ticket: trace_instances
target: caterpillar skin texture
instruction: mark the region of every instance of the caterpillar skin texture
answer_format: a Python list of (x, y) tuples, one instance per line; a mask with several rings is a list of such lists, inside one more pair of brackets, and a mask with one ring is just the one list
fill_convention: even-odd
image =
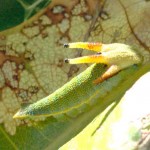
[[(69, 116), (70, 117), (75, 117), (91, 108), (91, 106), (98, 104), (101, 101), (109, 95), (108, 93), (113, 91), (111, 90), (118, 91), (119, 91), (120, 85), (121, 87), (131, 74), (135, 73), (136, 70), (138, 70), (138, 65), (132, 65), (135, 64), (140, 64), (142, 60), (141, 56), (130, 47), (123, 44), (111, 44), (104, 50), (106, 51), (101, 51), (101, 53), (106, 56), (109, 63), (107, 63), (108, 67), (102, 64), (94, 64), (90, 67), (85, 70), (85, 71), (74, 78), (69, 82), (66, 84), (61, 88), (57, 90), (52, 94), (34, 103), (27, 106), (22, 106), (20, 110), (14, 115), (14, 118), (26, 118), (31, 117), (48, 116), (52, 116), (56, 118), (60, 118), (58, 117), (65, 114)], [(108, 69), (112, 64), (118, 65), (121, 68), (125, 68), (129, 67), (126, 71), (120, 71), (121, 69), (120, 70), (119, 68), (120, 73), (110, 77), (105, 81), (100, 84), (95, 85), (93, 82), (96, 79), (104, 75)], [(112, 49), (111, 48), (111, 46), (114, 53), (103, 53), (109, 51), (108, 48)], [(67, 61), (71, 62), (71, 60)], [(93, 58), (92, 61), (94, 61)], [(123, 62), (126, 61), (128, 62)]]

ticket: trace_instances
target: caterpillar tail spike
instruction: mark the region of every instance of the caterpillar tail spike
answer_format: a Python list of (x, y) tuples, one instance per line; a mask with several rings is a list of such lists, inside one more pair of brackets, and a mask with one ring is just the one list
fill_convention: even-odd
[(102, 44), (100, 43), (96, 43), (82, 42), (76, 42), (74, 43), (68, 43), (64, 44), (64, 48), (80, 48), (88, 50), (93, 51), (99, 52), (101, 48)]
[(72, 59), (65, 59), (65, 62), (68, 63), (72, 64), (89, 63), (99, 63), (106, 64), (108, 67), (108, 69), (97, 79), (93, 81), (94, 84), (98, 84), (111, 77), (116, 74), (123, 69), (124, 69), (132, 65), (141, 63), (143, 58), (142, 57), (138, 51), (132, 47), (128, 45), (119, 43), (107, 44), (97, 43), (80, 42), (76, 42), (74, 43), (63, 44), (65, 48), (80, 48), (98, 52), (94, 55), (80, 57)]

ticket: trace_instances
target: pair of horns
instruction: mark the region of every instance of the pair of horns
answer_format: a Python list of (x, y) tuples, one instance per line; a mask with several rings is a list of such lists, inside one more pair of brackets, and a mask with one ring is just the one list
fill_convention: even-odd
[(100, 54), (102, 47), (102, 43), (96, 43), (80, 42), (75, 42), (77, 43), (72, 43), (64, 44), (64, 47), (67, 48), (80, 48), (93, 51), (97, 52), (97, 54), (95, 55), (85, 56), (72, 59), (65, 59), (65, 62), (68, 63), (73, 64), (88, 63), (107, 63), (107, 61), (101, 54), (100, 56), (101, 52)]

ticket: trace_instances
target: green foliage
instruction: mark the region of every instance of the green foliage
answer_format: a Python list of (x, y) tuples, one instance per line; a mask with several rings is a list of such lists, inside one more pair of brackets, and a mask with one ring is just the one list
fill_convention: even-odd
[(42, 9), (46, 7), (51, 1), (52, 0), (1, 0), (0, 3), (0, 31), (2, 31), (16, 26), (24, 22), (30, 18)]
[[(103, 97), (103, 100), (99, 101), (97, 105), (93, 106), (91, 109), (86, 112), (85, 112), (74, 118), (71, 118), (67, 116), (62, 116), (63, 119), (56, 119), (52, 117), (47, 118), (45, 121), (37, 122), (33, 122), (31, 127), (25, 126), (21, 126), (17, 129), (17, 133), (13, 136), (7, 135), (2, 126), (1, 125), (0, 131), (1, 143), (6, 143), (0, 145), (3, 150), (5, 146), (8, 150), (11, 149), (33, 149), (33, 145), (36, 150), (40, 149), (44, 149), (47, 147), (52, 150), (53, 149), (57, 149), (80, 132), (83, 128), (92, 121), (94, 117), (95, 117), (100, 113), (104, 111), (111, 103), (116, 102), (121, 98), (126, 90), (131, 87), (136, 80), (149, 69), (149, 66), (143, 66), (145, 67), (139, 66), (140, 67), (134, 66), (131, 67), (119, 73), (114, 79), (110, 79), (110, 85), (115, 80), (120, 79), (116, 87), (110, 88), (110, 90), (107, 95), (108, 96)], [(81, 74), (85, 75), (88, 73), (90, 74), (89, 69), (86, 70), (86, 71)], [(99, 66), (100, 65), (96, 66), (97, 72), (99, 71)], [(128, 77), (131, 73), (133, 75), (132, 76), (129, 80)], [(105, 84), (107, 85), (108, 81), (104, 83), (103, 88), (105, 88)], [(105, 71), (105, 68), (100, 68)], [(76, 92), (77, 88), (73, 91)], [(93, 67), (92, 65), (91, 70)]]
[[(39, 23), (23, 28), (22, 33), (19, 32), (16, 34), (0, 38), (0, 62), (0, 138), (0, 150), (21, 150), (39, 150), (71, 149), (91, 149), (95, 147), (98, 149), (110, 150), (109, 143), (119, 131), (121, 131), (124, 124), (117, 129), (113, 136), (111, 133), (113, 124), (118, 124), (118, 120), (122, 117), (122, 107), (118, 103), (126, 91), (144, 74), (150, 70), (149, 59), (149, 42), (147, 37), (148, 31), (149, 2), (143, 1), (139, 3), (135, 3), (135, 1), (109, 1), (102, 7), (97, 4), (98, 11), (101, 12), (95, 24), (90, 18), (96, 19), (95, 15), (88, 14), (85, 10), (92, 12), (93, 3), (86, 7), (84, 3), (78, 5), (72, 3), (75, 1), (60, 1), (53, 6), (62, 6), (63, 18), (61, 12), (54, 15), (51, 21), (49, 14), (44, 14), (37, 22)], [(62, 47), (63, 38), (68, 39), (73, 42), (77, 41), (83, 41), (84, 34), (87, 31), (85, 40), (89, 38), (86, 36), (90, 34), (89, 41), (110, 43), (113, 42), (122, 42), (131, 45), (135, 45), (146, 55), (145, 64), (142, 66), (132, 66), (120, 72), (115, 76), (102, 84), (101, 90), (106, 89), (108, 83), (110, 88), (107, 96), (103, 97), (103, 92), (97, 95), (97, 103), (89, 109), (73, 118), (63, 114), (60, 119), (52, 116), (48, 117), (44, 120), (16, 120), (12, 117), (20, 107), (20, 103), (24, 101), (24, 95), (28, 102), (34, 102), (48, 95), (78, 73), (78, 69), (80, 72), (87, 67), (83, 66), (79, 67), (73, 66), (67, 68), (62, 61), (65, 57), (75, 57), (77, 54), (72, 51), (64, 51)], [(28, 22), (32, 16), (47, 6), (50, 0), (0, 0), (0, 31), (6, 31), (20, 24)], [(130, 141), (134, 142), (139, 140), (141, 131), (129, 127), (128, 143), (130, 147)], [(96, 65), (97, 70), (95, 75), (92, 79), (85, 81), (86, 85), (90, 85), (95, 78), (106, 69), (103, 65)], [(81, 75), (90, 75), (93, 71), (91, 66), (89, 71), (84, 71)], [(120, 150), (119, 143), (120, 138), (117, 138), (115, 142), (116, 146)], [(73, 91), (77, 97), (76, 91), (79, 91), (78, 86)], [(126, 135), (121, 132), (120, 136), (126, 139)], [(149, 124), (144, 128), (149, 131)], [(116, 104), (119, 109), (115, 112)], [(92, 26), (89, 27), (89, 22), (92, 22)], [(138, 102), (138, 101), (133, 106), (133, 110)], [(78, 55), (86, 55), (81, 52)], [(101, 10), (103, 7), (107, 12)], [(19, 84), (19, 88), (14, 86)], [(87, 87), (82, 86), (82, 90)], [(92, 86), (88, 86), (90, 91)], [(38, 103), (33, 103), (33, 107)], [(68, 99), (71, 99), (68, 94)], [(120, 5), (121, 2), (125, 4)], [(113, 87), (114, 82), (116, 86)], [(25, 96), (26, 93), (30, 95)], [(65, 84), (62, 88), (66, 87)], [(124, 147), (125, 150), (128, 148)]]

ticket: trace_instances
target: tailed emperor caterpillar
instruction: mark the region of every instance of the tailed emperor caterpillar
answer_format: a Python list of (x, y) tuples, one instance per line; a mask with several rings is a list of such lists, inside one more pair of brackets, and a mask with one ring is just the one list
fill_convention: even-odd
[[(128, 87), (122, 85), (127, 82), (128, 76), (135, 73), (139, 69), (133, 64), (142, 64), (143, 58), (141, 54), (137, 50), (130, 46), (123, 44), (118, 43), (108, 44), (95, 43), (81, 42), (74, 43), (64, 44), (64, 47), (69, 48), (81, 48), (89, 50), (96, 51), (97, 53), (93, 55), (89, 56), (85, 56), (77, 58), (71, 59), (66, 59), (65, 62), (70, 64), (89, 63), (95, 63), (91, 67), (87, 68), (84, 72), (80, 74), (50, 95), (32, 104), (26, 105), (27, 106), (22, 106), (20, 110), (15, 114), (13, 118), (22, 118), (44, 116), (52, 116), (56, 118), (63, 114), (67, 115), (71, 117), (75, 117), (83, 112), (84, 112), (101, 101), (112, 98), (110, 100), (116, 99), (111, 93), (120, 91), (120, 87), (124, 87), (127, 91)], [(133, 81), (132, 76), (128, 83), (134, 84), (134, 79)], [(127, 67), (134, 66), (131, 69)], [(127, 71), (120, 71), (127, 69)]]

